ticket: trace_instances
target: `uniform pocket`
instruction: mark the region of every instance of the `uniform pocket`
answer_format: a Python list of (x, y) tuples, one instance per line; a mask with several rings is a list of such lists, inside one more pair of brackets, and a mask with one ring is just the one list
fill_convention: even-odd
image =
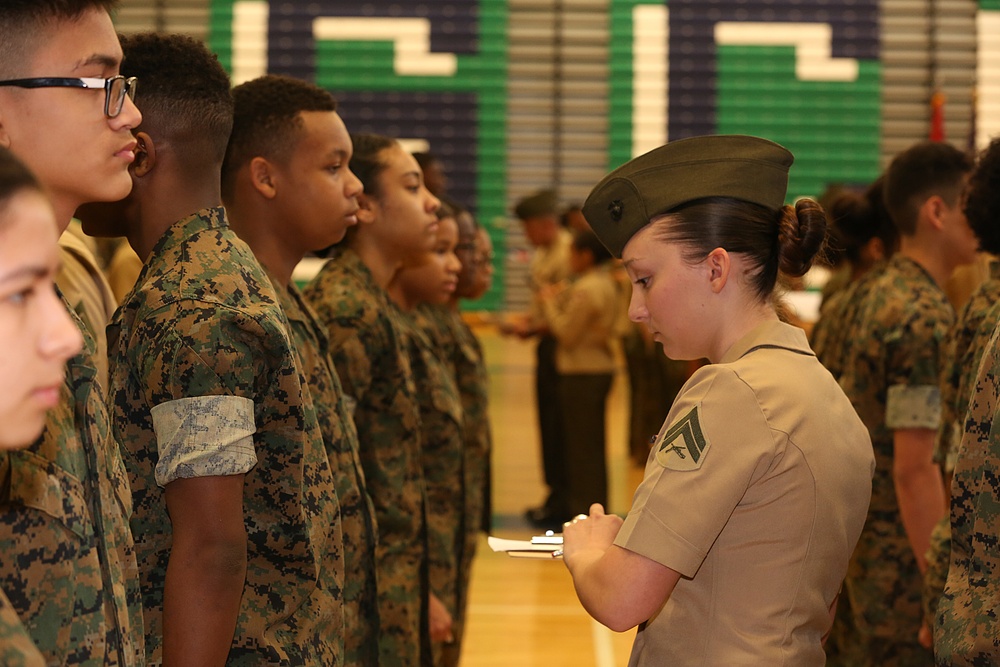
[(66, 529), (87, 541), (94, 539), (94, 529), (84, 491), (84, 486), (80, 480), (37, 454), (27, 451), (18, 451), (9, 453), (6, 472), (0, 468), (0, 477), (5, 483), (4, 501), (38, 510), (62, 523)]

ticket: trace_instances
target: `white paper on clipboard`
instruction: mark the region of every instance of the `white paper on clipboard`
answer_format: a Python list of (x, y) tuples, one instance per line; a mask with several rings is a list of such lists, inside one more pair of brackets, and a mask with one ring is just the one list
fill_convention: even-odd
[(488, 536), (488, 543), (493, 552), (503, 552), (512, 557), (523, 558), (538, 558), (547, 559), (560, 558), (562, 554), (562, 535), (546, 535), (544, 536), (536, 536), (528, 540), (514, 540)]

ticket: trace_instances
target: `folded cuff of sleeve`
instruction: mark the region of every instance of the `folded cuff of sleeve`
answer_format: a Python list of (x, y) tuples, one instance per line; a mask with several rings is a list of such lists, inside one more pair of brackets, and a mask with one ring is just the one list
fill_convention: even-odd
[(887, 427), (891, 429), (916, 428), (925, 428), (936, 429), (940, 425), (942, 409), (940, 388), (933, 385), (918, 385), (914, 386), (900, 385), (894, 385), (888, 388), (886, 404), (886, 413), (885, 422)]
[(614, 541), (616, 545), (643, 556), (672, 569), (689, 578), (693, 577), (700, 567), (707, 554), (676, 533), (651, 513), (641, 510), (629, 514)]
[(158, 485), (163, 486), (179, 478), (187, 478), (244, 474), (253, 468), (257, 462), (253, 439), (256, 430), (253, 401), (243, 397), (224, 395), (215, 395), (179, 399), (158, 405), (150, 411), (157, 440), (159, 459), (155, 469), (155, 478)]

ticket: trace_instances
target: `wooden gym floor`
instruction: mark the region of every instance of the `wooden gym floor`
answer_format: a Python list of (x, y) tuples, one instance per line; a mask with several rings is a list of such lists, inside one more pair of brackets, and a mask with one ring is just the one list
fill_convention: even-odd
[[(512, 558), (490, 552), (483, 537), (477, 553), (471, 586), (468, 625), (461, 667), (606, 667), (626, 665), (635, 631), (618, 634), (591, 620), (575, 597), (572, 581), (562, 562)], [(490, 374), (490, 406), (493, 429), (493, 485), (494, 535), (525, 539), (537, 533), (523, 519), (524, 510), (542, 503), (545, 495), (534, 403), (534, 343), (499, 336), (491, 327), (478, 329)], [(629, 462), (626, 445), (627, 389), (624, 376), (619, 372), (609, 400), (608, 427), (608, 461), (611, 510), (623, 515), (631, 505), (631, 496), (643, 473)]]

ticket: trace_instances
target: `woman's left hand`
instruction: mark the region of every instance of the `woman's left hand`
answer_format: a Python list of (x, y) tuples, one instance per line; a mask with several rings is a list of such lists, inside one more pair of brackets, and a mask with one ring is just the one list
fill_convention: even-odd
[(616, 515), (605, 514), (603, 505), (596, 503), (591, 506), (589, 516), (580, 515), (563, 525), (563, 556), (566, 564), (571, 570), (580, 556), (589, 551), (592, 557), (604, 553), (613, 543), (623, 523), (622, 519)]

